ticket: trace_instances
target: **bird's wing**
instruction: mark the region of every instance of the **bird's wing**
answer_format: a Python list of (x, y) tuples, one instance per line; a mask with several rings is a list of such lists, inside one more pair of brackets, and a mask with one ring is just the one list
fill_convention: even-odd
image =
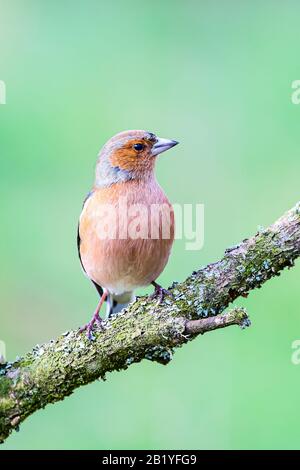
[[(81, 240), (80, 237), (80, 222), (79, 220), (77, 231), (77, 246), (79, 259), (83, 270), (86, 274), (86, 271), (83, 264), (80, 251)], [(92, 282), (96, 288), (100, 296), (102, 296), (103, 292), (103, 290), (101, 286), (100, 286), (91, 279)], [(83, 209), (88, 199), (92, 196), (93, 192), (94, 191), (90, 191), (84, 200), (82, 208)]]

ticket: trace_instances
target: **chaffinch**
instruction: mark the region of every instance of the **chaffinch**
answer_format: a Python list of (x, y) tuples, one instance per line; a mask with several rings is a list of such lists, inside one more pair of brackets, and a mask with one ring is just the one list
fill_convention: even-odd
[(161, 301), (167, 292), (155, 281), (166, 266), (174, 239), (174, 214), (169, 200), (155, 178), (154, 169), (157, 155), (179, 144), (175, 141), (156, 137), (153, 133), (140, 130), (132, 130), (119, 133), (110, 139), (100, 151), (97, 163), (94, 187), (85, 199), (78, 227), (78, 252), (83, 269), (98, 291), (100, 299), (91, 321), (80, 330), (87, 330), (87, 334), (90, 339), (95, 322), (101, 325), (102, 321), (99, 314), (103, 302), (107, 300), (107, 317), (132, 300), (134, 289), (152, 284), (155, 288), (153, 296)]

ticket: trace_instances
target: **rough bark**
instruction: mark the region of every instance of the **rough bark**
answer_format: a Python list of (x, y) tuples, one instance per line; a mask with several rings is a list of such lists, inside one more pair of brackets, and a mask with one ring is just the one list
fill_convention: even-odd
[(238, 245), (227, 249), (222, 259), (195, 272), (181, 283), (174, 283), (170, 288), (173, 297), (167, 297), (160, 305), (146, 297), (139, 298), (126, 309), (105, 323), (103, 331), (96, 329), (93, 341), (89, 341), (84, 334), (74, 330), (66, 333), (42, 346), (37, 345), (31, 352), (13, 362), (0, 365), (0, 441), (4, 441), (14, 429), (18, 429), (20, 423), (33, 412), (68, 396), (78, 387), (100, 378), (104, 380), (107, 372), (125, 369), (133, 363), (146, 359), (166, 364), (172, 359), (173, 350), (203, 333), (232, 325), (249, 326), (249, 320), (244, 309), (236, 307), (227, 313), (222, 313), (230, 303), (240, 296), (246, 297), (250, 290), (258, 288), (269, 279), (279, 274), (284, 268), (293, 266), (295, 260), (300, 254), (300, 203), (286, 213), (271, 226), (256, 233), (252, 238), (244, 240)]

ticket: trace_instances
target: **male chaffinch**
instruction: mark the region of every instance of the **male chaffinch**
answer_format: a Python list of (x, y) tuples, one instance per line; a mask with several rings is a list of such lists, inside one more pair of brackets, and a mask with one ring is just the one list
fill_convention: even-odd
[(132, 130), (119, 133), (109, 140), (100, 151), (96, 167), (95, 185), (84, 202), (78, 228), (78, 252), (83, 269), (98, 291), (100, 299), (91, 321), (80, 330), (86, 330), (89, 339), (95, 322), (101, 325), (102, 321), (99, 314), (103, 302), (107, 299), (107, 317), (111, 315), (118, 304), (126, 304), (132, 300), (134, 289), (152, 284), (155, 288), (153, 296), (162, 300), (167, 291), (155, 282), (167, 264), (174, 238), (174, 216), (171, 204), (155, 178), (154, 168), (157, 155), (178, 144), (176, 141), (157, 137), (152, 133), (141, 130)]

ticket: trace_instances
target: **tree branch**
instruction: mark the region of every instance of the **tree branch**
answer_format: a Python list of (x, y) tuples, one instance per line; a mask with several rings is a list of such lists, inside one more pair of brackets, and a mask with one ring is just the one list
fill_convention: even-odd
[(217, 316), (194, 320), (187, 321), (185, 325), (185, 329), (184, 333), (187, 335), (196, 336), (200, 334), (233, 325), (238, 325), (243, 329), (251, 325), (251, 323), (245, 309), (240, 307), (237, 307), (224, 314), (217, 315)]
[(222, 259), (195, 272), (181, 283), (174, 283), (171, 287), (173, 298), (167, 298), (159, 305), (147, 297), (139, 298), (127, 308), (104, 324), (104, 331), (95, 330), (95, 341), (91, 342), (77, 330), (68, 332), (41, 346), (37, 346), (29, 353), (12, 363), (0, 364), (0, 441), (4, 441), (13, 429), (17, 429), (20, 423), (33, 412), (68, 396), (78, 387), (100, 378), (104, 380), (107, 372), (125, 369), (131, 364), (146, 359), (166, 364), (171, 360), (173, 349), (193, 339), (200, 334), (232, 325), (249, 326), (249, 320), (244, 309), (235, 308), (227, 313), (222, 313), (229, 304), (240, 296), (246, 297), (251, 289), (260, 288), (262, 284), (285, 268), (293, 266), (295, 260), (300, 254), (300, 202), (295, 207), (285, 214), (274, 224), (234, 247), (227, 249)]

